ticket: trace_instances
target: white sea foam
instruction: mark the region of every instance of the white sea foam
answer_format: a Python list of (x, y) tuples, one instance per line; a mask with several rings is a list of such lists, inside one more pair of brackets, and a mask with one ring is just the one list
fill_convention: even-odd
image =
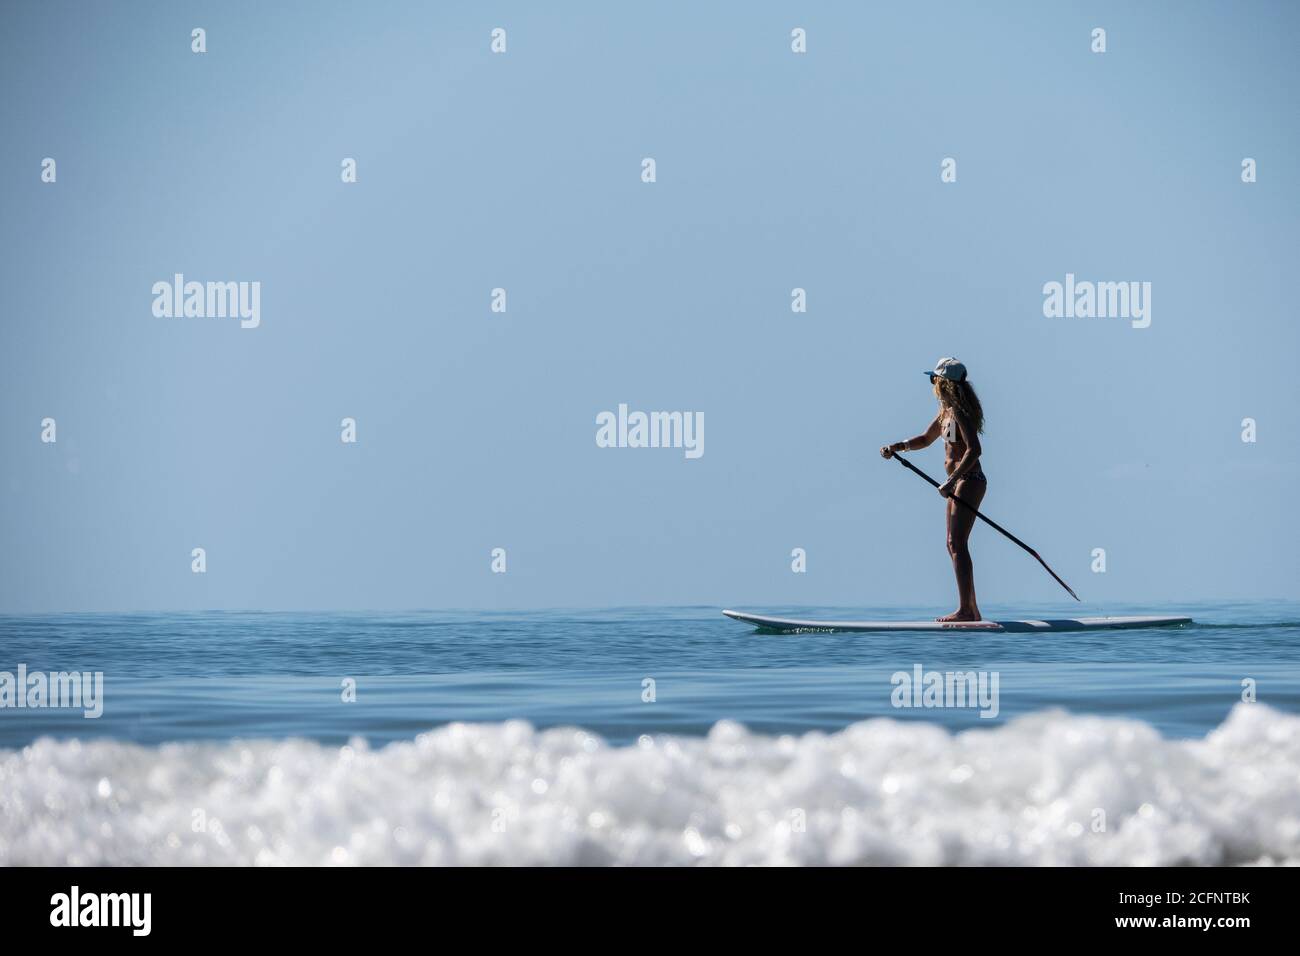
[(1039, 713), (996, 728), (952, 734), (930, 724), (875, 718), (833, 734), (768, 737), (724, 721), (705, 738), (659, 737), (639, 745), (612, 747), (574, 728), (537, 731), (525, 723), (453, 725), (374, 751), (359, 742), (339, 749), (301, 740), (140, 746), (115, 742), (40, 741), (19, 751), (0, 751), (0, 864), (1197, 864), (1300, 863), (1300, 717), (1242, 703), (1204, 740), (1167, 740), (1141, 721)]

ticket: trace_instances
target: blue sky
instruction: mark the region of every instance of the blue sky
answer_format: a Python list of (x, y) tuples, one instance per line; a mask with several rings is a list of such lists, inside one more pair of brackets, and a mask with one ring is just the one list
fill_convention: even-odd
[[(954, 604), (939, 496), (874, 449), (922, 430), (935, 410), (921, 371), (943, 354), (963, 358), (985, 403), (986, 512), (1028, 541), (1098, 610), (1120, 602), (1295, 596), (1298, 419), (1293, 278), (1300, 233), (1293, 3), (696, 4), (157, 4), (8, 3), (0, 36), (4, 313), (0, 320), (0, 610), (504, 607), (643, 604)], [(261, 282), (261, 325), (153, 316), (151, 285), (178, 272), (197, 280)], [(1152, 323), (1043, 317), (1041, 288), (1065, 278), (1152, 282)], [(618, 407), (703, 412), (707, 451), (597, 448), (595, 416)], [(1069, 601), (1031, 559), (983, 527), (971, 543), (982, 605)], [(913, 458), (934, 475), (943, 470), (938, 446)], [(339, 441), (341, 418), (357, 419), (359, 442)], [(807, 29), (808, 53), (790, 52), (792, 28)], [(339, 181), (344, 157), (358, 160), (358, 183)], [(793, 547), (807, 549), (808, 573), (790, 572)], [(207, 573), (190, 573), (192, 548), (207, 549)], [(507, 289), (508, 312), (488, 311), (494, 287)], [(507, 549), (508, 573), (490, 573), (494, 547)], [(1242, 158), (1258, 161), (1258, 183), (1241, 183)], [(508, 53), (489, 52), (494, 27), (507, 30)], [(39, 441), (44, 417), (57, 419), (58, 443)], [(192, 28), (206, 29), (208, 53), (190, 52)], [(940, 183), (943, 158), (956, 158), (958, 182)], [(1107, 53), (1090, 52), (1092, 28), (1107, 30)], [(808, 312), (790, 312), (793, 288), (807, 289)], [(1244, 417), (1258, 420), (1258, 442), (1240, 440)], [(57, 160), (57, 183), (40, 182), (44, 157)], [(655, 158), (658, 182), (641, 182), (642, 158)], [(1096, 547), (1107, 549), (1106, 574), (1089, 570)]]

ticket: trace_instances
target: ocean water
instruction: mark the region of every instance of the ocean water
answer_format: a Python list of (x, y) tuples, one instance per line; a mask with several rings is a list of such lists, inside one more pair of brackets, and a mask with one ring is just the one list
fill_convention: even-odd
[[(102, 716), (88, 720), (80, 708), (0, 706), (0, 864), (268, 863), (1300, 863), (1300, 602), (1095, 608), (1080, 613), (1189, 613), (1197, 623), (1171, 629), (1051, 634), (760, 634), (705, 607), (522, 612), (74, 614), (0, 617), (0, 672), (103, 672)], [(797, 617), (925, 619), (940, 608), (752, 608)], [(971, 696), (922, 694), (926, 674), (976, 674)], [(1064, 616), (1053, 608), (984, 609), (991, 618)], [(923, 679), (904, 694), (899, 674)]]

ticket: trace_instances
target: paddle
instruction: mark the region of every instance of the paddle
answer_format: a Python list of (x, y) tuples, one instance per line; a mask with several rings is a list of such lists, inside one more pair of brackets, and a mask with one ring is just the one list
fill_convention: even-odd
[[(981, 513), (975, 508), (953, 493), (951, 498), (970, 510), (979, 518), (1012, 541), (1033, 556), (1064, 589), (1077, 601), (1082, 601), (1071, 587), (1061, 579), (1047, 564), (1036, 551), (1002, 527)], [(936, 488), (940, 487), (939, 483), (901, 456), (895, 452), (891, 456)]]

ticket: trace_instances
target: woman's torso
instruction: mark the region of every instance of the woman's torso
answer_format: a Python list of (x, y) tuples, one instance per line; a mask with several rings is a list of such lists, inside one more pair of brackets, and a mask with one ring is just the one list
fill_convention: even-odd
[[(950, 476), (967, 452), (967, 445), (961, 435), (953, 410), (949, 408), (944, 410), (941, 428), (941, 434), (943, 438), (945, 451), (945, 470)], [(975, 463), (964, 477), (975, 480), (985, 480), (978, 458)]]

